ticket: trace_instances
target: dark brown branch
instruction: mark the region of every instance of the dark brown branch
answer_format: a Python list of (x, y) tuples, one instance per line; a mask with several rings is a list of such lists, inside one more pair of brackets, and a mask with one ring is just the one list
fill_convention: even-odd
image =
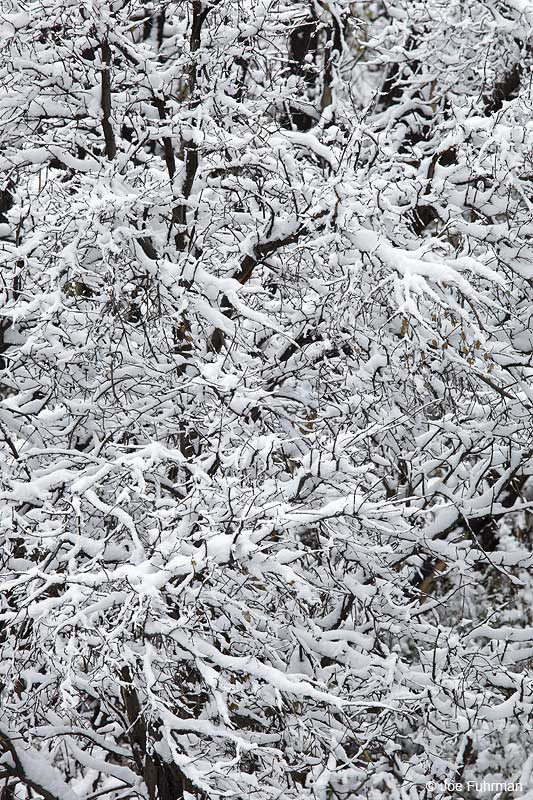
[(333, 97), (332, 93), (335, 74), (335, 66), (342, 53), (343, 45), (342, 32), (338, 21), (332, 13), (332, 27), (328, 32), (328, 41), (325, 48), (325, 62), (323, 72), (323, 87), (321, 99), (321, 112), (331, 105)]
[(252, 255), (246, 255), (242, 262), (239, 271), (232, 277), (243, 285), (249, 280), (257, 264), (273, 253), (285, 246), (291, 244), (296, 243), (306, 228), (300, 228), (299, 230), (284, 238), (265, 242), (255, 246), (254, 251)]
[(14, 188), (13, 182), (9, 181), (2, 190), (0, 188), (0, 223), (7, 223), (8, 219), (6, 213), (12, 208), (14, 201), (12, 192)]
[[(289, 36), (289, 59), (288, 66), (292, 74), (298, 76), (310, 88), (314, 87), (318, 80), (317, 56), (319, 43), (318, 22), (313, 4), (309, 2), (308, 14), (307, 18), (292, 29)], [(316, 113), (311, 107), (311, 114), (296, 104), (290, 104), (288, 110), (288, 117), (283, 123), (289, 127), (293, 125), (299, 130), (306, 131), (317, 122)], [(310, 63), (307, 62), (310, 55)]]
[[(170, 179), (172, 181), (176, 171), (174, 152), (171, 137), (163, 137), (163, 146), (165, 158), (165, 161)], [(160, 98), (156, 98), (154, 102), (158, 112), (160, 120), (164, 123), (167, 119), (165, 101)]]
[[(527, 480), (527, 475), (517, 476), (517, 467), (495, 497), (495, 501), (501, 497), (501, 504), (506, 510), (482, 515), (478, 517), (461, 515), (461, 519), (456, 521), (450, 526), (435, 537), (436, 539), (445, 540), (450, 533), (457, 528), (462, 529), (466, 535), (486, 554), (496, 551), (499, 541), (498, 520), (511, 511), (513, 506), (520, 498)], [(417, 586), (420, 592), (428, 594), (437, 575), (447, 567), (445, 562), (433, 556), (427, 556), (411, 582), (413, 586)]]
[(101, 43), (101, 55), (102, 59), (101, 72), (101, 104), (103, 117), (102, 124), (106, 148), (106, 155), (109, 160), (113, 160), (116, 155), (116, 143), (114, 134), (111, 123), (111, 82), (110, 75), (111, 53), (108, 41), (106, 41)]
[[(40, 768), (39, 762), (44, 762), (43, 756), (32, 748), (27, 748), (23, 744), (19, 747), (14, 743), (18, 740), (23, 743), (22, 738), (0, 725), (0, 747), (4, 753), (9, 754), (12, 764), (4, 761), (3, 768), (7, 773), (41, 796), (45, 800), (75, 800), (75, 794), (53, 769), (49, 764), (52, 780), (48, 781), (44, 770)], [(30, 773), (28, 775), (28, 764), (31, 764)], [(31, 774), (31, 769), (34, 769), (34, 775)]]
[(134, 687), (129, 667), (124, 667), (120, 673), (122, 684), (121, 692), (129, 725), (129, 736), (136, 765), (146, 784), (150, 800), (181, 800), (185, 793), (193, 790), (192, 784), (176, 764), (169, 762), (165, 762), (149, 744), (160, 737), (155, 726), (149, 723), (143, 715), (137, 692)]
[[(256, 266), (266, 258), (286, 246), (297, 242), (303, 234), (309, 232), (308, 225), (303, 225), (302, 227), (286, 237), (268, 241), (255, 245), (252, 254), (246, 255), (242, 261), (239, 270), (231, 277), (243, 285), (250, 279)], [(220, 352), (224, 342), (224, 332), (218, 328), (212, 334), (210, 342), (211, 348), (216, 352)], [(221, 304), (221, 311), (228, 319), (232, 319), (235, 313), (235, 309), (231, 305), (227, 296), (223, 296)], [(323, 211), (316, 219), (324, 216), (327, 212)]]
[(158, 51), (162, 47), (164, 35), (164, 29), (166, 17), (166, 8), (162, 8), (158, 14), (157, 25), (157, 39)]
[(490, 95), (484, 97), (485, 105), (485, 113), (491, 114), (501, 110), (504, 103), (509, 101), (516, 96), (520, 86), (520, 80), (522, 75), (523, 67), (522, 63), (516, 63), (503, 77), (500, 81), (495, 84)]
[[(194, 142), (184, 144), (183, 148), (185, 167), (185, 174), (181, 190), (184, 201), (175, 207), (173, 211), (173, 221), (178, 227), (178, 231), (175, 236), (175, 243), (178, 251), (185, 251), (187, 243), (186, 227), (187, 201), (191, 194), (199, 162), (198, 145)], [(188, 82), (189, 86), (189, 106), (191, 110), (198, 106), (200, 99), (196, 96), (197, 80), (197, 68), (194, 54), (199, 50), (201, 43), (201, 33), (202, 27), (211, 7), (203, 4), (200, 0), (195, 0), (192, 4), (192, 23), (190, 39), (190, 49), (192, 60), (189, 70)]]

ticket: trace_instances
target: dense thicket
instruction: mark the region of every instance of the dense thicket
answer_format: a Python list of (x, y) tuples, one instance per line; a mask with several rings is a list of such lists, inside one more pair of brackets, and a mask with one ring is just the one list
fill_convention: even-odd
[(0, 687), (1, 800), (141, 800), (426, 798), (428, 780), (523, 781), (523, 796), (532, 798), (533, 621), (531, 500), (533, 369), (533, 130), (530, 88), (533, 13), (527, 0), (190, 0), (144, 3), (115, 0), (0, 0), (0, 391)]

